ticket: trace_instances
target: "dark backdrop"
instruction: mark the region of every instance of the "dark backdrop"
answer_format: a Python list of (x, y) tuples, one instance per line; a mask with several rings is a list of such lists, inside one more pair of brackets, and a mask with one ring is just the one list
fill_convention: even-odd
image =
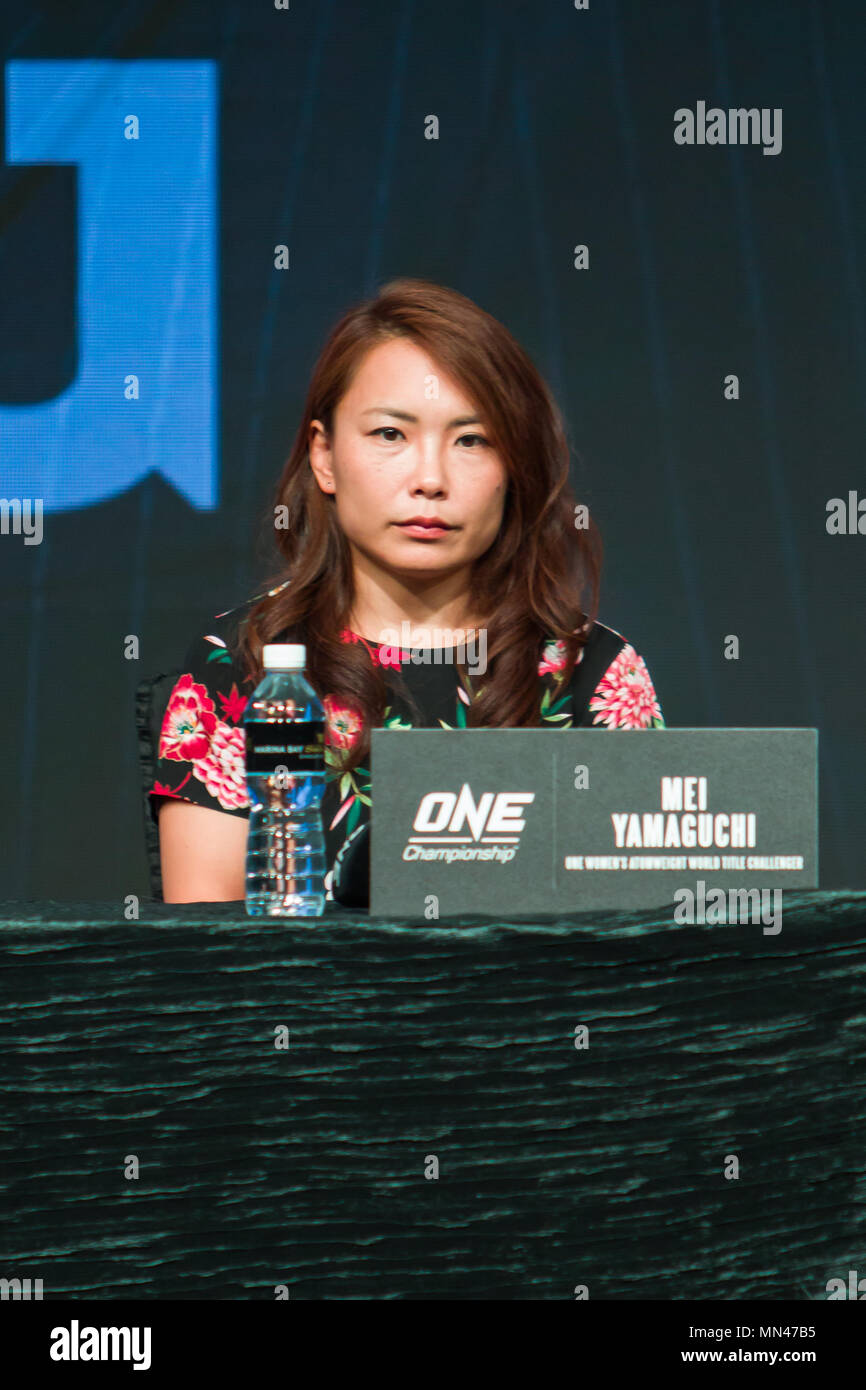
[[(646, 657), (669, 725), (815, 726), (820, 730), (822, 887), (864, 884), (863, 536), (827, 534), (827, 501), (863, 484), (866, 342), (862, 274), (864, 224), (862, 78), (866, 12), (858, 0), (664, 0), (511, 3), (292, 3), (288, 11), (236, 3), (3, 3), (0, 43), (4, 64), (48, 58), (212, 60), (217, 74), (216, 359), (207, 386), (216, 421), (214, 506), (198, 505), (156, 471), (91, 504), (46, 508), (42, 544), (0, 535), (3, 627), (3, 767), (2, 896), (71, 898), (147, 893), (132, 707), (133, 688), (143, 676), (175, 665), (208, 616), (244, 599), (263, 574), (259, 521), (295, 429), (312, 364), (333, 321), (356, 299), (397, 274), (420, 275), (458, 288), (505, 322), (532, 354), (563, 407), (575, 449), (573, 482), (599, 522), (607, 551), (600, 614)], [(0, 166), (0, 495), (11, 497), (24, 475), (7, 468), (8, 407), (47, 401), (71, 386), (80, 368), (76, 166), (49, 160)], [(760, 146), (677, 146), (673, 112), (697, 105), (783, 109), (782, 152), (765, 156)], [(84, 479), (101, 447), (98, 433), (63, 466)], [(191, 319), (181, 293), (168, 306), (165, 335), (177, 335)], [(130, 246), (130, 287), (149, 244), (144, 224), (141, 247)], [(739, 375), (740, 400), (723, 398), (726, 374)], [(589, 246), (590, 269), (573, 268), (573, 247)], [(740, 660), (724, 660), (726, 635), (739, 635)], [(274, 246), (289, 246), (290, 269), (274, 268)], [(124, 659), (126, 635), (140, 637), (139, 660)], [(439, 116), (439, 140), (424, 139), (428, 115)]]

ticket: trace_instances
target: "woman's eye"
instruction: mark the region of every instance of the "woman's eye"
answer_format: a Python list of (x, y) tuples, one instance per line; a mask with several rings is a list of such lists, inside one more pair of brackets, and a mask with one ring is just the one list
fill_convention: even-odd
[[(395, 427), (379, 427), (371, 432), (374, 436), (378, 435), (383, 437), (388, 436), (402, 436), (402, 431)], [(482, 446), (489, 446), (489, 441), (483, 435), (473, 433), (460, 436), (457, 442), (462, 443), (467, 440), (476, 441)], [(389, 437), (384, 442), (395, 442), (394, 439)]]

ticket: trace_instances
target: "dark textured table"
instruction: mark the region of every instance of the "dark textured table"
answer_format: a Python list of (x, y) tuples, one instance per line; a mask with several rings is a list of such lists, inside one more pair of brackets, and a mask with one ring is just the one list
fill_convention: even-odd
[[(125, 921), (122, 904), (0, 903), (2, 957), (0, 1167), (3, 1277), (43, 1278), (44, 1297), (273, 1299), (275, 1285), (287, 1284), (291, 1298), (572, 1298), (579, 1284), (595, 1299), (825, 1299), (827, 1279), (866, 1272), (866, 893), (785, 893), (782, 932), (766, 937), (758, 924), (683, 927), (653, 915), (603, 913), (512, 925), (480, 920), (395, 926), (343, 911), (300, 922), (247, 919), (241, 904), (142, 905), (140, 921)], [(140, 1162), (138, 1179), (123, 1176), (129, 1154)], [(589, 1027), (589, 1047), (574, 1047), (579, 1025)], [(725, 1177), (729, 1154), (739, 1159), (739, 1177)], [(274, 1047), (278, 1029), (289, 1029), (289, 1048)]]

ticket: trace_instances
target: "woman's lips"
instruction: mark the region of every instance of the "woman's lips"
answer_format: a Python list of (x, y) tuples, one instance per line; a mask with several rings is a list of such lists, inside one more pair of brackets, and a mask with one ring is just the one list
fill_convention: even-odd
[(448, 535), (454, 528), (434, 525), (430, 526), (413, 523), (397, 524), (406, 534), (419, 539), (435, 539)]

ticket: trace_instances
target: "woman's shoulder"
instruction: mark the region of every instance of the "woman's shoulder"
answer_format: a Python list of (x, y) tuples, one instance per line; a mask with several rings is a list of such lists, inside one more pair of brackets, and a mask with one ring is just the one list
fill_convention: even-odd
[(238, 653), (237, 642), (243, 623), (251, 607), (264, 595), (257, 594), (236, 605), (206, 618), (197, 625), (197, 630), (187, 645), (179, 664), (173, 671), (174, 684), (164, 691), (165, 711), (164, 727), (171, 724), (170, 715), (182, 726), (185, 719), (193, 720), (200, 733), (211, 733), (222, 723), (238, 729), (248, 699), (256, 683), (255, 675), (248, 672)]
[(273, 596), (286, 587), (289, 580), (275, 587), (249, 597), (236, 605), (213, 615), (204, 620), (187, 647), (184, 665), (213, 673), (217, 679), (225, 676), (228, 669), (247, 686), (252, 678), (245, 675), (237, 661), (236, 644), (244, 624), (253, 606), (266, 596)]
[(248, 684), (234, 646), (238, 631), (240, 613), (237, 608), (206, 620), (198, 626), (198, 630), (188, 643), (180, 665), (179, 685), (201, 684), (209, 688), (208, 694), (234, 683), (241, 687)]
[(216, 635), (224, 639), (233, 638), (238, 634), (253, 607), (263, 599), (273, 597), (288, 587), (289, 579), (271, 588), (255, 594), (229, 609), (214, 615), (210, 625), (214, 627)]
[(615, 629), (597, 620), (590, 625), (567, 687), (563, 688), (565, 657), (564, 643), (555, 641), (546, 643), (539, 666), (539, 676), (546, 676), (553, 682), (558, 698), (549, 707), (570, 716), (568, 727), (643, 728), (664, 727), (664, 718), (647, 664), (629, 640)]

